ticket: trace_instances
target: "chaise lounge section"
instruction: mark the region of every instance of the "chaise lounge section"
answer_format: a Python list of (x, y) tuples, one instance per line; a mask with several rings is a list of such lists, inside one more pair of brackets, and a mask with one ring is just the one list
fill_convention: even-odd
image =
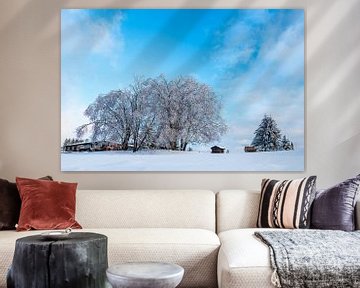
[[(268, 228), (256, 228), (257, 216), (259, 207), (260, 195), (260, 191), (234, 190), (224, 190), (217, 193), (217, 232), (221, 243), (221, 247), (219, 251), (217, 271), (218, 271), (218, 288), (259, 287), (266, 288), (275, 287), (271, 282), (271, 278), (273, 272), (270, 265), (270, 255), (268, 246), (254, 236), (254, 231), (273, 230)], [(360, 202), (357, 202), (356, 210), (356, 216), (357, 228), (359, 231), (360, 217)]]

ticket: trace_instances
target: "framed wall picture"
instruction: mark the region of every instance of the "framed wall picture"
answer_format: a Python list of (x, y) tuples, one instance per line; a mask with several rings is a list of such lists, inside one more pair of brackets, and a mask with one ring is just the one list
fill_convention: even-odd
[(61, 171), (304, 171), (304, 11), (300, 9), (62, 9), (61, 17)]

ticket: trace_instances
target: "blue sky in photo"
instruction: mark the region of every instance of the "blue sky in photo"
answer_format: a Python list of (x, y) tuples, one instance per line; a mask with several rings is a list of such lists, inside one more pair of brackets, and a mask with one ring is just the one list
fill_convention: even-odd
[(112, 90), (124, 88), (131, 84), (135, 76), (155, 77), (163, 73), (169, 79), (182, 75), (191, 75), (199, 81), (210, 85), (221, 100), (223, 107), (222, 114), (228, 125), (228, 131), (218, 143), (212, 143), (234, 150), (243, 150), (243, 146), (251, 143), (254, 131), (258, 126), (264, 114), (271, 114), (277, 122), (282, 133), (287, 135), (294, 143), (296, 148), (304, 148), (304, 11), (288, 9), (263, 10), (213, 9), (124, 9), (63, 9), (61, 13), (61, 89), (62, 139), (75, 136), (74, 129), (86, 121), (82, 111), (99, 96)]

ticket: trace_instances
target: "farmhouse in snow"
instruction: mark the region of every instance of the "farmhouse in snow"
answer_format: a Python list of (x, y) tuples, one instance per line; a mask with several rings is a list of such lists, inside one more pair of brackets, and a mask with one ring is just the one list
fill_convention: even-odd
[(63, 146), (63, 151), (68, 152), (77, 152), (90, 151), (88, 152), (97, 151), (103, 151), (120, 150), (121, 148), (121, 144), (115, 142), (109, 141), (98, 141), (94, 142), (87, 142), (68, 144)]
[(217, 146), (213, 146), (212, 148), (211, 146), (211, 153), (224, 153), (225, 149), (226, 148), (222, 148)]
[(247, 152), (256, 152), (257, 150), (255, 146), (245, 146), (244, 151)]

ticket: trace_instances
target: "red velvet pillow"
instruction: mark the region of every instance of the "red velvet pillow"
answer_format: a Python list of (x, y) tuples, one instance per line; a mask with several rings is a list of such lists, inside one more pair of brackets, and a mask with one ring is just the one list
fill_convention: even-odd
[[(15, 226), (18, 222), (19, 218), (21, 204), (21, 200), (19, 194), (16, 184), (8, 181), (4, 179), (0, 179), (0, 230), (16, 230)], [(51, 176), (46, 176), (38, 179), (49, 180), (53, 180)]]
[(80, 224), (75, 220), (75, 198), (77, 183), (70, 183), (22, 178), (17, 177), (16, 182), (22, 202), (17, 230), (20, 231), (35, 229), (36, 230), (49, 229), (81, 228)]

